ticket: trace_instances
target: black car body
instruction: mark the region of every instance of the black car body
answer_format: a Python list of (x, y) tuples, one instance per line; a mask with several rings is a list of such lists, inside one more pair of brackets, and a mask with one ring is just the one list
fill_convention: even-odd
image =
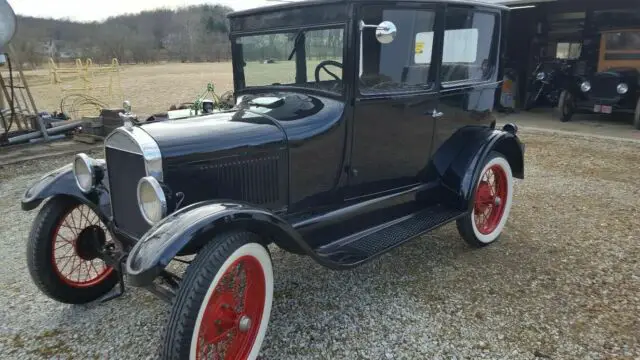
[[(60, 197), (89, 207), (99, 216), (118, 246), (88, 252), (126, 275), (132, 285), (145, 287), (164, 298), (190, 299), (207, 291), (189, 288), (199, 281), (181, 280), (165, 268), (177, 256), (196, 255), (190, 274), (208, 274), (203, 267), (210, 255), (227, 249), (243, 236), (263, 246), (273, 243), (287, 251), (309, 256), (322, 265), (334, 269), (350, 269), (443, 224), (456, 221), (464, 239), (474, 246), (484, 246), (496, 240), (503, 228), (511, 205), (512, 177), (524, 178), (524, 146), (517, 137), (517, 126), (508, 124), (499, 130), (492, 112), (502, 76), (501, 54), (505, 47), (502, 30), (508, 12), (505, 7), (465, 1), (388, 1), (332, 0), (280, 5), (230, 14), (236, 106), (232, 109), (183, 119), (123, 126), (105, 139), (105, 160), (95, 160), (80, 154), (72, 164), (49, 174), (27, 190), (22, 200), (23, 210), (35, 209), (44, 199)], [(82, 248), (109, 243), (98, 229), (77, 235)], [(170, 322), (166, 346), (176, 346), (182, 323)], [(202, 324), (193, 313), (185, 315), (194, 333)], [(241, 331), (253, 323), (247, 316), (236, 319)], [(186, 343), (180, 343), (180, 354), (189, 354)], [(484, 177), (491, 171), (496, 173), (494, 181)], [(187, 308), (176, 305), (178, 313)]]
[(629, 114), (633, 116), (635, 128), (640, 129), (640, 30), (633, 29), (603, 31), (601, 35), (600, 56), (598, 66), (598, 71), (589, 76), (579, 78), (564, 89), (558, 104), (560, 119), (566, 121), (570, 120), (574, 113), (580, 112), (606, 114)]

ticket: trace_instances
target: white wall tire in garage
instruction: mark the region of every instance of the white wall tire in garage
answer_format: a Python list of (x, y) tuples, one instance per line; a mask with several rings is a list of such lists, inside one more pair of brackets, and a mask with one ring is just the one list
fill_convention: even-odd
[(474, 188), (473, 205), (472, 210), (465, 216), (457, 220), (457, 226), (460, 234), (466, 242), (475, 247), (483, 247), (496, 241), (503, 231), (509, 216), (513, 199), (513, 177), (511, 168), (506, 158), (500, 153), (492, 152), (485, 164)]

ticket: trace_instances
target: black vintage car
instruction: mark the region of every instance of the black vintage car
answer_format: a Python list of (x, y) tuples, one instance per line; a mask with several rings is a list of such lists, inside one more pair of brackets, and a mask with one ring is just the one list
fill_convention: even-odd
[[(497, 129), (493, 110), (502, 77), (503, 28), (507, 14), (506, 7), (465, 1), (389, 1), (325, 0), (286, 4), (230, 14), (234, 80), (234, 107), (208, 114), (136, 124), (129, 112), (122, 115), (127, 123), (104, 139), (104, 160), (78, 154), (70, 164), (48, 174), (27, 189), (22, 200), (23, 210), (35, 210), (43, 201), (28, 239), (28, 265), (34, 281), (45, 294), (60, 302), (77, 304), (114, 298), (124, 291), (124, 276), (132, 286), (142, 287), (173, 303), (160, 353), (162, 359), (192, 358), (256, 359), (272, 312), (274, 280), (268, 244), (309, 258), (334, 270), (349, 270), (442, 225), (455, 222), (461, 238), (476, 248), (494, 243), (503, 231), (513, 204), (514, 178), (524, 178), (524, 148), (512, 123)], [(171, 261), (188, 261), (190, 255), (196, 255), (183, 275), (168, 271)]]
[(567, 88), (567, 85), (571, 83), (573, 79), (572, 71), (574, 66), (575, 61), (571, 60), (557, 59), (539, 61), (532, 74), (525, 99), (524, 105), (524, 109), (528, 111), (538, 106), (557, 106), (560, 95), (563, 89)]
[(560, 121), (569, 121), (575, 113), (581, 112), (605, 114), (628, 114), (632, 116), (635, 129), (640, 129), (640, 29), (635, 29), (602, 31), (600, 45), (600, 56), (598, 64), (598, 71), (589, 77), (578, 79), (573, 85), (566, 88), (562, 91), (558, 105), (558, 114)]

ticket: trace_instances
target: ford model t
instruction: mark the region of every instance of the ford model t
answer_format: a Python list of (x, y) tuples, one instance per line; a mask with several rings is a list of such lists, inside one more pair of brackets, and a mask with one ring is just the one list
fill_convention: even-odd
[[(230, 14), (230, 27), (234, 80), (233, 109), (183, 118), (126, 125), (113, 131), (104, 141), (104, 160), (78, 153), (70, 164), (46, 175), (25, 191), (21, 206), (28, 211), (42, 204), (28, 239), (28, 267), (35, 283), (47, 295), (63, 303), (83, 303), (114, 298), (124, 291), (124, 283), (145, 288), (173, 304), (160, 351), (162, 359), (176, 358), (255, 359), (260, 351), (271, 312), (274, 283), (269, 244), (305, 257), (334, 270), (352, 269), (408, 241), (448, 223), (456, 222), (461, 238), (476, 248), (495, 243), (505, 226), (513, 203), (514, 178), (524, 178), (524, 148), (512, 123), (498, 128), (492, 111), (500, 84), (505, 7), (466, 1), (384, 1), (328, 0), (279, 5)], [(171, 273), (169, 264), (195, 254), (184, 274)], [(125, 120), (134, 116), (129, 112), (122, 115)]]
[(633, 116), (633, 124), (636, 129), (640, 129), (640, 29), (627, 29), (602, 31), (600, 39), (600, 48), (597, 72), (588, 78), (582, 79), (575, 85), (567, 88), (561, 93), (558, 105), (558, 112), (561, 121), (569, 121), (575, 113), (580, 112), (607, 114), (628, 114)]

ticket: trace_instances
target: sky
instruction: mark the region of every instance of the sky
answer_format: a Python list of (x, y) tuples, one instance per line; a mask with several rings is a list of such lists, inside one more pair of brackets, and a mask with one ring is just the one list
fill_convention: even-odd
[(17, 14), (38, 17), (61, 18), (66, 18), (77, 21), (99, 21), (111, 16), (127, 13), (133, 13), (162, 7), (177, 8), (175, 7), (203, 4), (221, 4), (229, 6), (235, 10), (242, 10), (261, 6), (277, 4), (266, 0), (8, 0), (14, 10)]

